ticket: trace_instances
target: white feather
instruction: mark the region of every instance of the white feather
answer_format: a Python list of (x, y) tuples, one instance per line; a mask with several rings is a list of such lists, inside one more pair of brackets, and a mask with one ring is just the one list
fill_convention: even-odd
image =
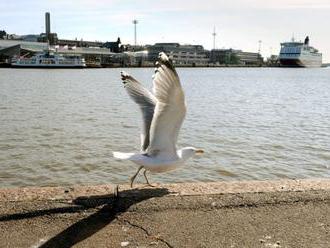
[(113, 156), (118, 159), (127, 160), (129, 160), (133, 156), (136, 154), (132, 153), (128, 153), (118, 152), (113, 152)]
[(150, 129), (150, 144), (147, 150), (148, 154), (158, 156), (160, 159), (165, 158), (170, 160), (178, 158), (176, 150), (176, 145), (178, 134), (186, 113), (186, 108), (184, 95), (178, 75), (169, 63), (168, 59), (165, 54), (161, 53), (159, 66), (153, 81), (153, 91), (157, 100)]

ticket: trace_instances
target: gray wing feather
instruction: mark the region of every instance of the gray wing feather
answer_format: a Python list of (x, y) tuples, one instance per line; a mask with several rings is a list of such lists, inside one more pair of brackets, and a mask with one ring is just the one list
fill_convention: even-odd
[(157, 101), (150, 91), (145, 88), (135, 79), (131, 76), (125, 72), (121, 72), (121, 77), (124, 84), (125, 88), (129, 95), (133, 100), (134, 102), (138, 104), (142, 112), (143, 120), (143, 127), (141, 143), (141, 150), (145, 152), (148, 147), (150, 142), (150, 128), (152, 121), (154, 113), (155, 106)]

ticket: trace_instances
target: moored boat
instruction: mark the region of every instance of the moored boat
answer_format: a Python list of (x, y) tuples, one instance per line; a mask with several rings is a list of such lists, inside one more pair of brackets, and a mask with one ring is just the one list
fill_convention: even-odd
[(28, 58), (24, 57), (21, 57), (14, 60), (11, 64), (12, 67), (23, 68), (85, 68), (86, 66), (85, 59), (78, 55), (70, 55), (64, 56), (60, 54), (58, 54), (51, 50), (44, 51), (46, 52), (36, 54), (36, 55)]
[(309, 45), (309, 38), (307, 35), (304, 42), (296, 42), (293, 38), (291, 42), (287, 42), (281, 43), (281, 48), (279, 56), (279, 62), (282, 67), (322, 67), (322, 54), (318, 52), (318, 50), (313, 47)]

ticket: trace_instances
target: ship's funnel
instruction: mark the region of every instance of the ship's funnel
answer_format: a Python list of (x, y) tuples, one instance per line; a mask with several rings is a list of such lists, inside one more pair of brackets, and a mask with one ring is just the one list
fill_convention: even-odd
[(304, 43), (305, 45), (309, 45), (309, 36), (306, 36)]

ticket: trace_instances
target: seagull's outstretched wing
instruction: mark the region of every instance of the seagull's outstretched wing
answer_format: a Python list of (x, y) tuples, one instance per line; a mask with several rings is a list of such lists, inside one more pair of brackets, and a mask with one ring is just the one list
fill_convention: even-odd
[(125, 72), (121, 72), (121, 77), (125, 86), (125, 88), (131, 98), (139, 105), (142, 112), (143, 118), (143, 130), (141, 140), (141, 151), (145, 151), (149, 145), (150, 140), (149, 136), (149, 132), (153, 117), (154, 113), (154, 109), (156, 104), (156, 98), (134, 78)]
[(162, 159), (177, 159), (176, 144), (179, 131), (185, 116), (186, 110), (184, 94), (180, 82), (178, 75), (165, 53), (160, 53), (159, 56), (158, 62), (156, 62), (156, 66), (153, 83), (153, 91), (157, 101), (150, 130), (150, 144), (147, 150), (148, 156), (156, 156)]

